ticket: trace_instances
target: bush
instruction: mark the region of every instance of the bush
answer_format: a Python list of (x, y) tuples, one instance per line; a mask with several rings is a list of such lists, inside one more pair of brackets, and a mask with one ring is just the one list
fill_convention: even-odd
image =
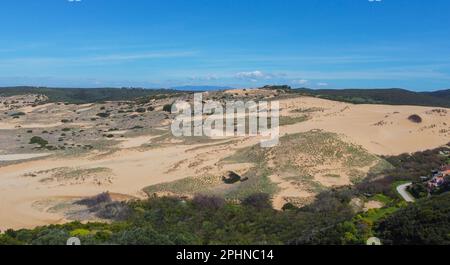
[(240, 176), (234, 172), (231, 171), (227, 173), (227, 175), (222, 177), (223, 182), (227, 184), (233, 184), (240, 181), (241, 180), (241, 176)]
[(66, 245), (67, 241), (70, 237), (69, 233), (67, 231), (58, 229), (46, 229), (37, 234), (37, 238), (32, 241), (33, 246), (34, 245)]
[(29, 144), (36, 144), (40, 145), (41, 148), (46, 146), (48, 143), (48, 141), (43, 139), (43, 138), (36, 136), (35, 136), (31, 138)]
[(117, 235), (115, 240), (117, 244), (124, 245), (167, 245), (173, 243), (164, 235), (160, 234), (151, 227), (148, 226), (143, 228), (136, 228), (128, 230), (122, 232)]
[(422, 121), (422, 119), (419, 115), (415, 114), (410, 116), (409, 115), (408, 120), (410, 120), (412, 122), (417, 123), (421, 123)]
[(9, 116), (15, 117), (23, 116), (27, 115), (23, 112), (14, 112), (16, 113), (13, 113)]
[(428, 196), (428, 190), (425, 184), (423, 183), (414, 183), (413, 185), (409, 186), (407, 190), (416, 198), (424, 198)]
[(144, 108), (140, 108), (136, 109), (136, 112), (141, 113), (145, 113), (146, 111), (146, 109)]
[(171, 113), (172, 108), (172, 104), (167, 104), (163, 106), (163, 111)]
[(128, 219), (131, 215), (132, 214), (132, 210), (124, 203), (120, 202), (113, 202), (111, 203), (107, 203), (90, 209), (91, 212), (95, 212), (97, 217), (104, 219), (119, 221), (123, 221)]
[(110, 114), (105, 112), (101, 113), (98, 113), (97, 116), (102, 118), (106, 118), (110, 116)]
[(193, 203), (196, 207), (210, 209), (218, 209), (224, 206), (225, 205), (225, 201), (223, 198), (216, 196), (200, 195), (196, 195), (193, 199)]
[(258, 193), (251, 195), (244, 199), (242, 202), (243, 205), (248, 206), (254, 207), (260, 209), (272, 208), (271, 199), (269, 194), (263, 193)]
[(282, 210), (284, 211), (293, 210), (297, 210), (298, 208), (294, 205), (291, 203), (287, 203), (283, 205)]
[(107, 192), (88, 198), (82, 199), (74, 203), (81, 205), (84, 205), (90, 207), (96, 206), (96, 205), (104, 203), (111, 203), (112, 201), (112, 199), (109, 193)]

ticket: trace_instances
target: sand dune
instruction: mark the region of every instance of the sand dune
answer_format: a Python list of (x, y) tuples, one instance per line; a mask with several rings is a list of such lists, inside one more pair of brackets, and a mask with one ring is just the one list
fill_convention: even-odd
[[(56, 198), (92, 196), (105, 191), (141, 198), (146, 196), (141, 190), (147, 186), (205, 174), (219, 175), (232, 169), (232, 165), (223, 166), (218, 162), (235, 153), (238, 149), (259, 144), (259, 138), (241, 138), (236, 141), (223, 140), (222, 144), (208, 142), (195, 144), (186, 144), (178, 143), (173, 139), (160, 146), (139, 150), (132, 149), (152, 141), (153, 135), (140, 136), (120, 139), (120, 151), (109, 154), (106, 150), (104, 155), (97, 150), (85, 155), (73, 157), (67, 156), (36, 159), (17, 164), (0, 167), (0, 229), (32, 227), (40, 225), (65, 222), (64, 216), (46, 211), (36, 207), (36, 203)], [(281, 101), (281, 116), (308, 115), (309, 120), (281, 127), (281, 134), (290, 134), (318, 129), (336, 133), (345, 141), (360, 145), (373, 154), (388, 155), (411, 152), (440, 146), (450, 142), (450, 111), (436, 113), (435, 108), (411, 106), (355, 105), (314, 98), (300, 97)], [(73, 184), (66, 182), (47, 183), (42, 181), (51, 171), (58, 168), (68, 168), (74, 170), (104, 168), (111, 170), (111, 182), (99, 183), (88, 181)], [(289, 182), (277, 176), (272, 176), (271, 180), (279, 185), (282, 191), (275, 196), (275, 203), (279, 209), (289, 197), (310, 199), (314, 194), (290, 186)], [(35, 158), (36, 155), (13, 155), (0, 155), (0, 161)], [(423, 118), (423, 122), (419, 124), (409, 121), (408, 117), (413, 114), (418, 114)], [(342, 185), (350, 183), (345, 179), (332, 179), (330, 185)], [(0, 123), (0, 129), (11, 129), (19, 123)]]
[[(320, 129), (345, 135), (347, 140), (362, 146), (374, 154), (385, 155), (394, 155), (406, 152), (413, 152), (437, 147), (450, 142), (450, 110), (443, 115), (433, 115), (428, 113), (438, 108), (428, 107), (408, 106), (374, 105), (355, 105), (314, 98), (298, 98), (287, 100), (281, 102), (281, 115), (287, 115), (291, 111), (300, 108), (310, 108), (319, 107), (324, 110), (312, 114), (312, 119), (307, 121), (282, 128), (281, 133), (288, 133), (303, 132), (315, 129)], [(419, 124), (414, 123), (408, 120), (408, 117), (413, 114), (419, 114), (423, 119), (423, 123)], [(383, 125), (375, 125), (381, 121), (384, 121)]]

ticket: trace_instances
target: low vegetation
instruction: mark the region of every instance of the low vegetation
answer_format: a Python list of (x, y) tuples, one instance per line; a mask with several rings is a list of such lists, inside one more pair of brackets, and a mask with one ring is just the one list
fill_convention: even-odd
[(48, 98), (47, 102), (65, 102), (73, 104), (80, 104), (111, 101), (120, 101), (133, 100), (141, 98), (147, 98), (147, 102), (150, 98), (159, 99), (168, 95), (176, 96), (185, 92), (167, 89), (154, 89), (132, 88), (92, 88), (88, 89), (80, 88), (59, 88), (37, 87), (2, 87), (0, 90), (0, 95), (5, 97), (18, 95), (37, 94), (46, 96)]
[(416, 114), (414, 114), (410, 116), (409, 115), (408, 120), (410, 120), (411, 122), (418, 123), (422, 123), (423, 119), (418, 115)]
[(449, 157), (444, 153), (450, 151), (450, 147), (445, 146), (436, 149), (413, 153), (414, 154), (402, 154), (397, 156), (385, 157), (383, 158), (394, 167), (392, 168), (388, 168), (376, 174), (369, 175), (363, 182), (358, 184), (358, 189), (366, 193), (377, 194), (381, 193), (391, 197), (396, 197), (396, 192), (394, 186), (395, 183), (415, 182), (422, 182), (421, 177), (430, 175), (432, 171), (437, 169), (448, 162)]
[(129, 244), (133, 245), (158, 244), (168, 245), (177, 244), (285, 244), (303, 234), (310, 233), (316, 229), (327, 226), (339, 220), (351, 218), (350, 211), (344, 211), (340, 208), (328, 211), (315, 212), (309, 209), (298, 209), (281, 212), (273, 210), (269, 200), (270, 196), (262, 194), (256, 194), (246, 199), (243, 204), (237, 204), (212, 196), (197, 197), (192, 200), (184, 200), (176, 198), (155, 198), (145, 201), (130, 202), (128, 206), (131, 210), (127, 219), (121, 222), (105, 223), (91, 223), (83, 224), (78, 222), (37, 228), (32, 230), (8, 230), (0, 236), (0, 244), (7, 244), (64, 245), (69, 237), (75, 235), (79, 236), (83, 244)]
[(444, 90), (433, 92), (415, 92), (402, 89), (344, 89), (340, 90), (324, 89), (315, 90), (311, 89), (302, 88), (298, 89), (292, 89), (290, 93), (299, 93), (305, 95), (318, 97), (331, 100), (340, 101), (357, 104), (378, 104), (401, 105), (406, 105), (429, 106), (450, 108), (450, 90)]

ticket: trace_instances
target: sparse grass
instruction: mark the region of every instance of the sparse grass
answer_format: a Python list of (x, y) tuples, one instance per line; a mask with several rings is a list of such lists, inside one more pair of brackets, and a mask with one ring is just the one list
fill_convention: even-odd
[(341, 175), (335, 174), (326, 174), (325, 177), (332, 178), (341, 178)]
[(40, 182), (49, 182), (56, 181), (58, 182), (70, 180), (83, 180), (95, 177), (99, 177), (108, 176), (112, 175), (112, 170), (108, 168), (101, 167), (84, 169), (80, 168), (75, 168), (75, 169), (67, 167), (63, 167), (61, 168), (57, 168), (49, 171), (37, 172), (38, 174), (45, 173), (51, 173), (51, 176), (46, 178), (41, 179)]
[(248, 178), (248, 180), (244, 182), (238, 183), (234, 188), (229, 191), (225, 193), (225, 197), (229, 199), (237, 199), (241, 200), (253, 194), (258, 193), (275, 194), (278, 190), (277, 185), (272, 182), (269, 178), (268, 172), (263, 169), (254, 168), (249, 170), (246, 174), (243, 174), (242, 178)]
[(356, 184), (360, 182), (366, 177), (366, 173), (363, 171), (356, 169), (352, 169), (349, 173), (350, 181), (354, 184)]
[(380, 202), (384, 204), (385, 205), (386, 205), (390, 204), (393, 200), (393, 199), (383, 194), (377, 194), (373, 196), (372, 199)]
[(307, 121), (310, 118), (306, 115), (302, 115), (304, 116), (293, 117), (289, 116), (281, 116), (279, 121), (279, 125), (282, 126), (291, 125)]
[(209, 189), (215, 186), (219, 185), (223, 183), (220, 177), (216, 176), (217, 177), (209, 176), (202, 177), (189, 177), (171, 182), (163, 183), (151, 186), (144, 188), (144, 192), (145, 192), (150, 196), (155, 193), (162, 192), (168, 192), (181, 195), (195, 195), (193, 194), (204, 192)]
[(390, 170), (394, 169), (394, 166), (392, 165), (387, 161), (383, 159), (379, 159), (375, 165), (370, 168), (369, 173), (370, 174), (377, 175), (381, 173), (387, 171), (385, 170)]
[[(237, 152), (233, 155), (223, 160), (226, 163), (255, 163), (256, 179), (262, 179), (259, 187), (265, 186), (267, 190), (272, 192), (277, 189), (270, 188), (268, 176), (275, 174), (283, 175), (285, 180), (296, 182), (300, 185), (307, 187), (312, 192), (319, 192), (327, 189), (315, 180), (314, 181), (315, 168), (319, 165), (339, 163), (345, 167), (342, 169), (350, 175), (352, 182), (358, 182), (365, 178), (367, 174), (362, 169), (372, 165), (373, 171), (378, 171), (390, 165), (378, 157), (369, 153), (361, 147), (342, 141), (337, 134), (320, 131), (310, 131), (310, 132), (288, 135), (281, 137), (279, 145), (269, 149), (262, 148), (258, 145), (242, 149)], [(332, 177), (342, 177), (334, 172), (330, 172), (325, 176)], [(233, 193), (239, 193), (242, 186)]]
[(312, 107), (310, 108), (301, 109), (297, 109), (290, 111), (293, 113), (309, 113), (318, 112), (322, 112), (326, 109), (317, 107)]
[(377, 209), (370, 209), (365, 213), (357, 216), (360, 218), (366, 221), (366, 223), (372, 223), (372, 224), (386, 217), (399, 210), (400, 208), (396, 206), (391, 206), (393, 207), (385, 207)]

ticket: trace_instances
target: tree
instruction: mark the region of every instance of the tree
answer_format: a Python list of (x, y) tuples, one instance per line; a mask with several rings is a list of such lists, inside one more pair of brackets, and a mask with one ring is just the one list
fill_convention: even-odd
[(167, 104), (163, 106), (163, 111), (168, 112), (170, 113), (172, 108), (172, 105), (171, 104)]

